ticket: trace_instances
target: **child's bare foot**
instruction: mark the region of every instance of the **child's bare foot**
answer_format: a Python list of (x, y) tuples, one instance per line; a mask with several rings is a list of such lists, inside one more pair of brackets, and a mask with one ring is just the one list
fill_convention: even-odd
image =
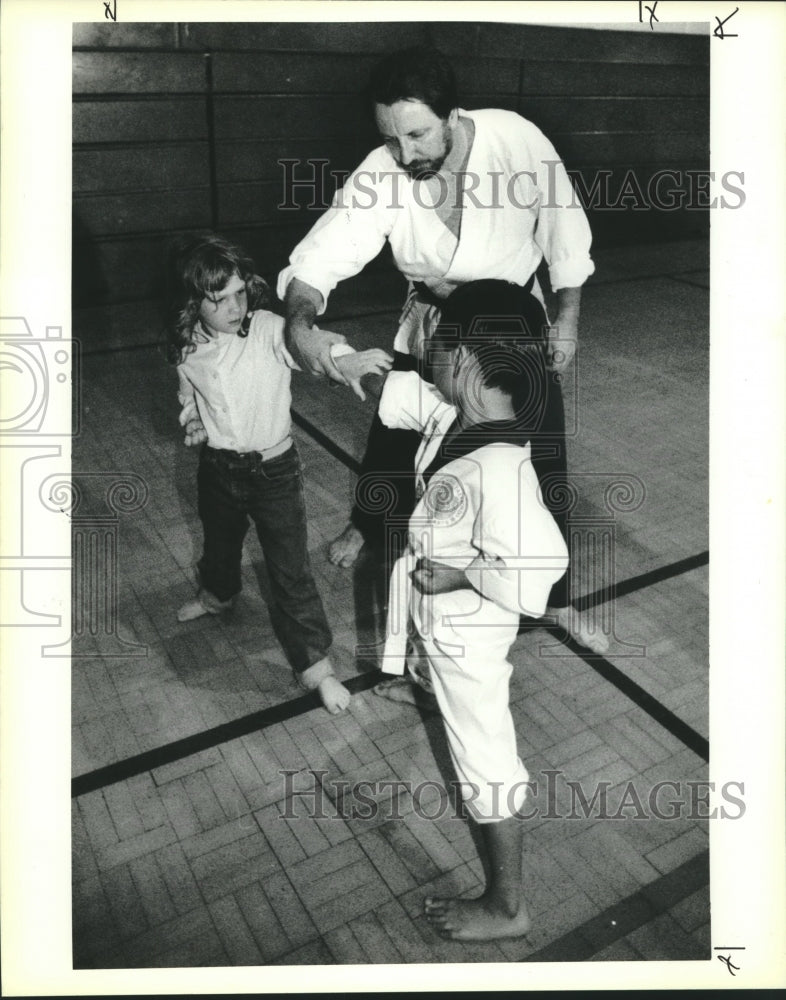
[(353, 524), (348, 523), (343, 532), (331, 542), (328, 551), (328, 557), (331, 564), (345, 568), (351, 567), (356, 560), (364, 544), (363, 536)]
[(571, 606), (555, 608), (550, 607), (546, 609), (546, 614), (555, 618), (558, 626), (566, 631), (571, 638), (584, 647), (597, 654), (603, 654), (608, 650), (609, 644), (606, 635), (597, 628), (591, 627), (587, 620), (587, 616)]
[(317, 689), (319, 693), (324, 706), (331, 714), (338, 714), (347, 708), (351, 699), (351, 694), (343, 684), (334, 676), (329, 676), (320, 682)]
[(220, 601), (210, 593), (204, 590), (200, 590), (196, 597), (184, 604), (177, 612), (177, 619), (180, 623), (193, 620), (208, 614), (217, 615), (232, 608), (235, 599)]
[(530, 930), (531, 922), (525, 903), (521, 902), (516, 913), (511, 915), (482, 896), (475, 899), (467, 900), (456, 898), (426, 898), (425, 903), (425, 915), (431, 926), (443, 937), (458, 940), (492, 940), (522, 936)]

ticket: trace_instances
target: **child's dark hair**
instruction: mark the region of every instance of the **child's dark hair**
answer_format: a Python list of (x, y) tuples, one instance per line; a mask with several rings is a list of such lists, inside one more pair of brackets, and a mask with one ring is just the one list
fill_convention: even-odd
[(545, 405), (548, 386), (547, 355), (547, 332), (544, 326), (544, 314), (540, 303), (524, 288), (502, 280), (486, 279), (468, 283), (452, 293), (443, 305), (439, 323), (432, 339), (433, 345), (449, 351), (463, 347), (478, 363), (482, 383), (485, 387), (498, 389), (510, 396), (518, 423), (536, 422)]
[[(236, 273), (246, 284), (248, 313), (267, 305), (270, 298), (269, 288), (264, 280), (256, 274), (253, 260), (238, 246), (216, 234), (209, 232), (183, 238), (174, 242), (170, 248), (167, 272), (167, 296), (168, 360), (174, 364), (180, 363), (186, 354), (195, 349), (193, 335), (203, 300), (222, 291)], [(248, 325), (244, 320), (239, 336), (248, 336)]]
[(458, 103), (457, 88), (453, 68), (448, 59), (436, 49), (421, 46), (408, 48), (389, 54), (373, 68), (364, 94), (372, 112), (374, 104), (391, 105), (401, 100), (418, 100), (427, 105), (439, 118), (446, 119)]

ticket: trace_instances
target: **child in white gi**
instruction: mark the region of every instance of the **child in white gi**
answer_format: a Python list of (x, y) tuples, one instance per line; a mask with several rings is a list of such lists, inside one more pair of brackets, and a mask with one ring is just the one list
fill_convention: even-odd
[(424, 436), (416, 460), (418, 502), (409, 524), (409, 548), (393, 569), (383, 670), (401, 671), (407, 654), (407, 619), (411, 620), (427, 658), (431, 683), (444, 721), (448, 744), (466, 805), (479, 825), (491, 863), (488, 887), (479, 899), (426, 899), (426, 917), (439, 933), (451, 938), (484, 940), (523, 935), (531, 926), (521, 886), (523, 827), (519, 814), (526, 794), (527, 771), (518, 756), (509, 699), (510, 663), (506, 657), (518, 631), (520, 614), (542, 617), (552, 585), (563, 575), (568, 563), (568, 551), (558, 526), (541, 499), (526, 434), (522, 432), (533, 384), (545, 370), (544, 345), (517, 331), (515, 313), (502, 320), (503, 303), (494, 318), (467, 316), (465, 323), (438, 326), (428, 347), (432, 386), (413, 372), (388, 374), (398, 387), (384, 396), (396, 406), (379, 410), (386, 426), (421, 430)]
[[(327, 710), (335, 714), (348, 706), (351, 693), (336, 679), (328, 652), (333, 640), (309, 563), (306, 518), (299, 456), (291, 435), (290, 366), (277, 358), (273, 345), (280, 339), (284, 319), (260, 307), (267, 302), (267, 285), (255, 275), (253, 262), (237, 247), (210, 233), (187, 241), (173, 254), (171, 274), (170, 359), (177, 364), (182, 424), (187, 427), (186, 444), (203, 444), (198, 471), (198, 507), (204, 534), (204, 551), (198, 565), (199, 587), (198, 594), (178, 611), (178, 620), (187, 621), (230, 608), (241, 588), (242, 545), (250, 519), (254, 522), (265, 559), (272, 593), (271, 617), (274, 630), (302, 687), (318, 691)], [(364, 374), (385, 372), (391, 360), (383, 350), (355, 352), (345, 344), (334, 348), (336, 363), (346, 380), (360, 394), (360, 379)]]

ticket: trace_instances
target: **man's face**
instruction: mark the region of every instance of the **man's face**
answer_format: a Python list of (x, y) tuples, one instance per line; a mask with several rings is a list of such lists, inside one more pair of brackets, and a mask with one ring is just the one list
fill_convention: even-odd
[(416, 180), (439, 170), (452, 147), (453, 142), (452, 131), (459, 115), (455, 109), (447, 119), (441, 119), (425, 104), (417, 100), (402, 100), (391, 105), (375, 104), (375, 116), (377, 127), (384, 142), (397, 164)]

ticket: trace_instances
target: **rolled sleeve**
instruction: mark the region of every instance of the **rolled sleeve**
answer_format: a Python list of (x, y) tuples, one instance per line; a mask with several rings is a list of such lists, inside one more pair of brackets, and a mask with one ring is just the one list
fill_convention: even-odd
[(335, 195), (330, 206), (291, 253), (289, 265), (280, 272), (277, 282), (277, 296), (283, 301), (290, 281), (297, 278), (318, 291), (323, 298), (318, 315), (324, 314), (329, 296), (339, 282), (357, 274), (379, 253), (393, 225), (392, 211), (396, 206), (387, 189), (385, 161), (379, 150), (375, 150), (363, 162)]
[(574, 288), (583, 285), (586, 281), (595, 271), (595, 266), (589, 254), (581, 256), (569, 255), (562, 259), (553, 261), (549, 265), (549, 276), (552, 290), (557, 291), (562, 288)]
[(596, 269), (590, 255), (592, 236), (586, 215), (564, 165), (555, 148), (542, 132), (531, 126), (531, 139), (535, 148), (539, 194), (538, 223), (534, 238), (548, 266), (551, 286), (554, 291), (564, 288), (581, 286)]
[(444, 401), (435, 388), (422, 380), (416, 372), (391, 371), (387, 376), (380, 399), (378, 409), (379, 417), (384, 426), (393, 429), (405, 429), (423, 432), (430, 418), (442, 408), (452, 408)]

